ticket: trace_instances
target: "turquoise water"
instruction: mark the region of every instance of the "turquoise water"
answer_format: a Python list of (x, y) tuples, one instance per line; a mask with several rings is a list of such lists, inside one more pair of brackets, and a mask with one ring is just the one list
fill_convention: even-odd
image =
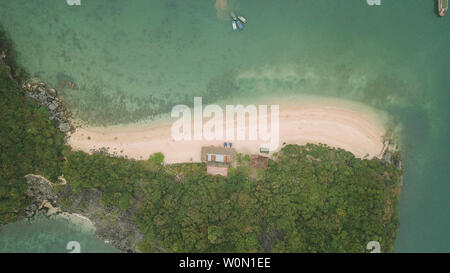
[(245, 16), (249, 21), (243, 32), (232, 32), (229, 18), (224, 19), (214, 6), (214, 0), (183, 1), (179, 0), (126, 1), (112, 0), (81, 0), (82, 5), (78, 7), (66, 5), (64, 0), (5, 0), (0, 3), (0, 23), (9, 32), (20, 54), (19, 60), (33, 76), (37, 76), (58, 87), (62, 81), (72, 80), (78, 88), (59, 87), (60, 92), (79, 118), (91, 124), (119, 124), (151, 118), (168, 111), (177, 103), (193, 104), (193, 96), (203, 96), (204, 102), (269, 97), (281, 97), (294, 94), (314, 94), (350, 99), (365, 103), (390, 114), (400, 134), (406, 167), (404, 184), (400, 204), (400, 228), (396, 248), (399, 252), (422, 251), (450, 251), (449, 182), (449, 120), (450, 54), (449, 15), (440, 19), (436, 12), (436, 1), (411, 0), (405, 1), (382, 0), (382, 6), (368, 6), (364, 0), (308, 0), (302, 1), (242, 0), (228, 1), (228, 7)]
[(0, 227), (0, 253), (10, 252), (15, 253), (69, 253), (75, 249), (72, 247), (66, 248), (70, 241), (78, 242), (80, 247), (79, 252), (84, 253), (93, 253), (97, 252), (108, 253), (114, 253), (118, 251), (106, 244), (103, 241), (96, 237), (93, 230), (74, 224), (67, 220), (62, 218), (48, 219), (43, 216), (39, 216), (31, 221), (27, 220), (20, 221), (9, 225)]

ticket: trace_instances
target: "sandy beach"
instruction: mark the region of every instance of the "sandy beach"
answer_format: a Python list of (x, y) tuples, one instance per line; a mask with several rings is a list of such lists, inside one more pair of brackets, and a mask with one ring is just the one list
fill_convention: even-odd
[[(385, 133), (384, 123), (380, 114), (364, 106), (353, 102), (334, 99), (310, 98), (299, 102), (288, 99), (279, 104), (279, 146), (277, 150), (281, 149), (284, 143), (304, 145), (308, 143), (322, 143), (332, 147), (341, 148), (351, 152), (361, 158), (379, 157), (383, 149), (383, 137)], [(216, 145), (223, 146), (224, 141), (190, 140), (175, 141), (171, 135), (171, 126), (176, 119), (170, 119), (163, 122), (139, 124), (132, 124), (120, 126), (79, 128), (71, 135), (68, 143), (73, 149), (87, 152), (104, 147), (109, 148), (109, 152), (135, 159), (147, 159), (152, 153), (161, 152), (165, 155), (165, 163), (200, 162), (200, 151), (202, 146)], [(236, 140), (232, 141), (234, 147), (239, 153), (258, 154), (260, 145), (265, 142), (257, 140)]]
[(95, 226), (93, 222), (88, 218), (80, 214), (74, 213), (62, 212), (54, 216), (57, 218), (61, 218), (69, 220), (72, 224), (76, 225), (85, 230), (95, 232)]

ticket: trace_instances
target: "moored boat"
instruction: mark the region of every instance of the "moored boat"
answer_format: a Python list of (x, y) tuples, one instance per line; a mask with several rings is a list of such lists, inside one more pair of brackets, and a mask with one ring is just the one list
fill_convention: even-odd
[(237, 30), (237, 25), (235, 20), (233, 20), (232, 23), (232, 28), (234, 31)]
[(439, 16), (441, 16), (441, 17), (445, 15), (448, 9), (448, 0), (438, 0), (438, 8)]
[(235, 13), (234, 12), (230, 12), (230, 14), (231, 18), (235, 21), (237, 21), (237, 17)]
[(246, 18), (242, 17), (244, 16), (239, 16), (237, 17), (242, 23), (246, 24), (247, 22)]
[(243, 25), (241, 21), (236, 21), (237, 25), (240, 30), (243, 30)]

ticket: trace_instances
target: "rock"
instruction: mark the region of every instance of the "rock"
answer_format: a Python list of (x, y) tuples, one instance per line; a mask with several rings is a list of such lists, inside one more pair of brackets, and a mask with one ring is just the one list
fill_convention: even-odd
[(58, 106), (59, 106), (57, 102), (54, 101), (48, 105), (48, 109), (51, 111), (52, 111), (58, 108)]
[(109, 151), (109, 147), (101, 147), (97, 149), (92, 149), (90, 150), (92, 154), (102, 154), (112, 156), (111, 152), (110, 154)]
[(34, 215), (34, 211), (30, 210), (25, 210), (25, 217), (28, 218), (32, 218)]
[(97, 189), (85, 189), (79, 194), (75, 194), (69, 182), (67, 186), (62, 187), (59, 193), (60, 198), (68, 201), (69, 207), (61, 203), (62, 210), (76, 212), (88, 217), (94, 224), (96, 229), (96, 235), (103, 240), (108, 240), (112, 246), (123, 252), (139, 252), (137, 245), (144, 237), (133, 218), (137, 209), (133, 207), (128, 210), (122, 210), (114, 207), (104, 206), (101, 201), (102, 197), (102, 192)]
[(57, 95), (57, 93), (55, 89), (53, 88), (51, 88), (47, 90), (47, 94), (52, 97), (56, 97)]
[(58, 210), (52, 207), (50, 201), (54, 201), (58, 198), (54, 191), (52, 183), (43, 177), (38, 175), (28, 174), (30, 175), (25, 176), (27, 184), (27, 189), (24, 194), (32, 200), (31, 204), (24, 210), (24, 216), (30, 218), (37, 214), (44, 206), (47, 210), (47, 213), (53, 214), (58, 212)]
[(53, 206), (48, 200), (44, 200), (39, 209), (46, 208), (47, 210), (47, 215), (48, 217), (59, 213), (62, 211), (58, 208), (53, 207)]
[(59, 126), (59, 130), (64, 133), (69, 132), (71, 129), (71, 125), (68, 123), (61, 123)]
[(22, 88), (26, 91), (25, 96), (34, 100), (39, 106), (44, 107), (50, 112), (49, 119), (50, 120), (59, 122), (59, 129), (62, 133), (66, 133), (70, 132), (73, 128), (69, 119), (71, 115), (70, 111), (65, 108), (63, 103), (57, 96), (57, 91), (53, 88), (51, 88), (43, 82), (36, 78), (32, 78), (22, 85)]
[(397, 170), (402, 170), (403, 169), (402, 162), (403, 161), (400, 160), (396, 161), (396, 164)]
[(52, 190), (52, 183), (44, 177), (43, 177), (39, 175), (29, 174), (25, 176), (27, 182), (28, 188), (29, 186), (28, 190), (37, 190), (41, 192), (51, 192)]
[(383, 163), (392, 164), (392, 153), (390, 151), (386, 151), (383, 155), (382, 157), (382, 161)]
[(2, 50), (0, 53), (0, 59), (5, 59), (7, 55), (6, 54), (6, 50)]
[(30, 209), (34, 210), (38, 209), (40, 204), (46, 200), (52, 200), (50, 201), (56, 200), (56, 196), (54, 192), (52, 183), (45, 178), (38, 175), (30, 174), (25, 176), (27, 183), (28, 187), (25, 194), (32, 199), (36, 200), (39, 205), (37, 205), (34, 203), (30, 205)]

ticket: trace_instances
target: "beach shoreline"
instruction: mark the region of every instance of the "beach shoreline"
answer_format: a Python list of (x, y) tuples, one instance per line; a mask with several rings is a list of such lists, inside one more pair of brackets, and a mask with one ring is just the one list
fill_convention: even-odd
[[(293, 144), (304, 145), (308, 143), (317, 144), (325, 144), (331, 147), (343, 149), (353, 153), (357, 158), (380, 158), (385, 147), (384, 142), (386, 131), (387, 118), (383, 114), (369, 107), (356, 102), (340, 99), (309, 96), (295, 97), (287, 97), (276, 100), (279, 106), (279, 144), (276, 151), (280, 150), (284, 144)], [(101, 149), (106, 149), (108, 153), (140, 160), (148, 159), (151, 154), (161, 151), (165, 156), (165, 163), (200, 162), (200, 151), (202, 146), (223, 146), (224, 140), (187, 140), (175, 141), (171, 135), (171, 126), (178, 119), (168, 117), (152, 122), (144, 122), (104, 127), (79, 127), (69, 136), (68, 143), (74, 150), (79, 150), (89, 153)], [(235, 140), (231, 141), (238, 152), (245, 154), (258, 154), (260, 146), (265, 141)], [(261, 103), (273, 103), (275, 100), (268, 100)]]
[(87, 217), (83, 215), (76, 213), (72, 213), (63, 211), (63, 212), (57, 214), (53, 216), (53, 217), (61, 219), (65, 219), (69, 221), (70, 223), (79, 227), (83, 230), (87, 232), (91, 232), (95, 233), (96, 229), (95, 224)]

